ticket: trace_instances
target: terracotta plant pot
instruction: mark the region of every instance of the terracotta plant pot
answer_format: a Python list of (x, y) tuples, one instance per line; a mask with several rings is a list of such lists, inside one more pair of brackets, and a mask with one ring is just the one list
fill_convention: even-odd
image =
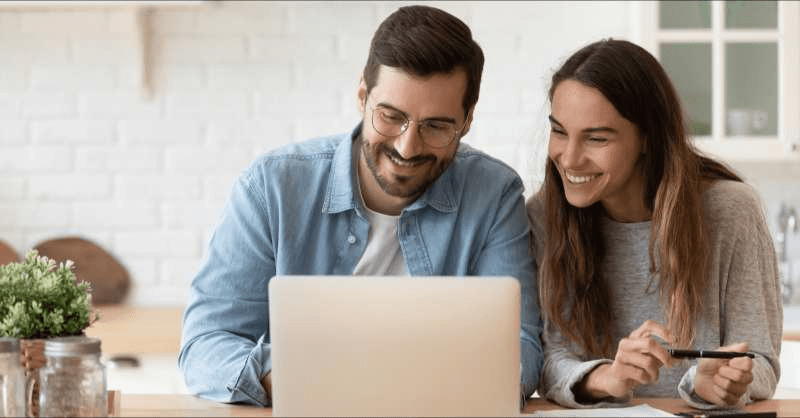
[(39, 369), (45, 365), (46, 361), (44, 354), (44, 339), (20, 339), (21, 364), (25, 369), (26, 383), (29, 390), (27, 402), (26, 413), (28, 417), (39, 417)]

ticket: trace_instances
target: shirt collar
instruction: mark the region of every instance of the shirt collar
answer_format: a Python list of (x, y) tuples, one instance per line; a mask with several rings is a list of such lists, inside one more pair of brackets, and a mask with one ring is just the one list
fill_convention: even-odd
[(353, 163), (353, 145), (356, 138), (360, 135), (362, 127), (360, 122), (341, 142), (337, 147), (334, 153), (327, 191), (327, 197), (322, 210), (325, 213), (336, 213), (348, 210), (355, 209), (361, 205), (357, 189), (356, 188), (355, 167)]

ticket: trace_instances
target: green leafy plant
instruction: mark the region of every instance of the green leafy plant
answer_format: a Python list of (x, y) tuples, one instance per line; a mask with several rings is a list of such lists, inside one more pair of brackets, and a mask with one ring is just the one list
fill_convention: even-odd
[(37, 250), (29, 250), (25, 262), (8, 264), (0, 267), (0, 336), (19, 338), (46, 338), (81, 334), (83, 330), (97, 319), (97, 315), (92, 311), (89, 299), (89, 284), (85, 282), (76, 283), (76, 277), (72, 269), (73, 263), (69, 261), (56, 265), (55, 261), (43, 256), (39, 256)]

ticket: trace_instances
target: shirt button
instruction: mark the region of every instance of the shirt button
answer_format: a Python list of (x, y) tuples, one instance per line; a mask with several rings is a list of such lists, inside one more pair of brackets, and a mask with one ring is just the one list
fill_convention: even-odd
[(355, 244), (357, 240), (355, 236), (351, 234), (351, 235), (348, 236), (347, 241), (351, 244)]

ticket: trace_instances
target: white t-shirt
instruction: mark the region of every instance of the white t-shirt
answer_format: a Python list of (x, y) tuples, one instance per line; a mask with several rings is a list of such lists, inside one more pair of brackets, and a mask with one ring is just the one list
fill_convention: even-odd
[(370, 226), (366, 248), (361, 258), (353, 271), (353, 275), (381, 275), (385, 276), (396, 275), (408, 275), (397, 235), (397, 228), (400, 216), (385, 215), (372, 211), (365, 207), (368, 215)]
[(357, 164), (360, 146), (353, 146), (353, 160), (356, 173), (356, 186), (363, 206), (366, 210), (370, 227), (365, 251), (353, 271), (353, 275), (376, 275), (389, 276), (408, 275), (397, 235), (397, 227), (401, 216), (386, 215), (370, 210), (364, 202), (360, 187), (360, 179), (357, 173)]

